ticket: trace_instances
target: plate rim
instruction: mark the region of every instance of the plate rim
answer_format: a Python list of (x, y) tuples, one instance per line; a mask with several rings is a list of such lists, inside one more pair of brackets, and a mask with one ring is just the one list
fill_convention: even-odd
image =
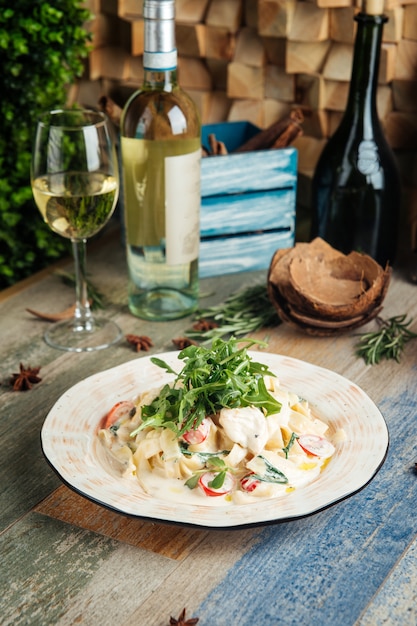
[[(182, 363), (178, 359), (179, 351), (172, 351), (143, 356), (94, 373), (72, 385), (54, 402), (43, 423), (40, 433), (41, 450), (48, 464), (66, 486), (76, 493), (96, 504), (109, 510), (133, 519), (146, 520), (152, 522), (201, 529), (224, 530), (235, 530), (290, 522), (309, 517), (338, 504), (360, 492), (372, 481), (386, 460), (390, 443), (390, 434), (385, 418), (376, 404), (360, 386), (337, 372), (294, 357), (263, 351), (248, 351), (249, 355), (262, 363), (262, 356), (276, 361), (280, 364), (275, 366), (279, 381), (279, 367), (288, 362), (301, 369), (305, 368), (314, 374), (322, 373), (351, 386), (358, 391), (361, 398), (367, 402), (374, 412), (373, 419), (377, 419), (384, 432), (384, 437), (377, 461), (360, 484), (340, 495), (336, 495), (315, 505), (310, 509), (289, 515), (261, 518), (243, 521), (227, 519), (227, 514), (223, 516), (222, 512), (231, 511), (228, 505), (219, 507), (182, 505), (186, 508), (203, 509), (217, 512), (218, 520), (224, 519), (226, 523), (212, 520), (208, 523), (182, 517), (163, 516), (160, 512), (151, 513), (152, 509), (166, 501), (146, 495), (148, 502), (147, 510), (134, 512), (125, 509), (82, 488), (77, 482), (68, 477), (62, 466), (51, 453), (51, 445), (49, 423), (58, 407), (80, 389), (101, 377), (138, 367), (145, 362), (150, 363), (153, 357), (164, 360)], [(101, 417), (95, 416), (96, 422), (91, 424), (89, 448), (93, 447), (95, 434)], [(258, 506), (278, 500), (273, 498), (248, 504), (236, 505), (235, 512), (239, 507)], [(305, 493), (315, 481), (296, 491)], [(165, 373), (163, 378), (173, 377)], [(95, 459), (97, 465), (100, 465), (99, 459)], [(139, 490), (143, 491), (139, 483), (137, 483)], [(281, 498), (289, 498), (289, 493)]]

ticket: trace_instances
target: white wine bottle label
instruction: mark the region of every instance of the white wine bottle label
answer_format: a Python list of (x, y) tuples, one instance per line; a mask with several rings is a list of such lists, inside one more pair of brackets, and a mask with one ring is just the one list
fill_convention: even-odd
[(200, 186), (200, 169), (201, 149), (197, 151), (183, 155), (165, 158), (165, 217), (166, 239), (166, 260), (168, 265), (174, 265), (188, 263), (198, 258), (199, 248)]

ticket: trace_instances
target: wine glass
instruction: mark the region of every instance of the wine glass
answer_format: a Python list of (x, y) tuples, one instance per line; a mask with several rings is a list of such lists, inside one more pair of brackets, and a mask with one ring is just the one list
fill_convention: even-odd
[(73, 319), (58, 322), (46, 331), (45, 340), (51, 347), (74, 352), (92, 351), (105, 348), (119, 341), (122, 335), (120, 328), (113, 322), (104, 318), (94, 317), (91, 311), (87, 291), (86, 268), (86, 240), (101, 230), (111, 217), (117, 201), (119, 188), (117, 160), (106, 117), (103, 113), (85, 109), (61, 109), (42, 114), (38, 120), (32, 156), (31, 173), (31, 182), (34, 199), (44, 220), (54, 232), (71, 240), (75, 266), (76, 303)]

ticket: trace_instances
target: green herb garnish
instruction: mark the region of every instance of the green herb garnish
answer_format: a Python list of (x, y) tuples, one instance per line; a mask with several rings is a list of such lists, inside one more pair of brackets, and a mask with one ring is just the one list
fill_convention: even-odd
[[(197, 487), (200, 476), (203, 472), (199, 472), (201, 473), (195, 473), (184, 483), (189, 489), (193, 489)], [(205, 468), (204, 473), (206, 470)]]
[(226, 478), (226, 470), (225, 470), (218, 472), (213, 479), (213, 480), (209, 481), (208, 486), (214, 489), (219, 489), (223, 486), (225, 478)]
[(247, 287), (229, 296), (224, 303), (214, 306), (199, 310), (197, 314), (199, 319), (212, 320), (217, 326), (204, 331), (194, 330), (188, 330), (185, 334), (190, 338), (205, 344), (218, 337), (247, 335), (260, 329), (279, 325), (281, 321), (268, 297), (267, 289), (264, 284)]
[(218, 457), (220, 455), (226, 456), (231, 452), (228, 450), (223, 450), (214, 452), (196, 451), (190, 451), (188, 446), (185, 442), (181, 441), (179, 443), (180, 450), (183, 455), (190, 457), (196, 455), (200, 457), (202, 461), (206, 461), (214, 457)]
[(290, 439), (287, 445), (283, 448), (282, 449), (285, 455), (285, 458), (288, 459), (289, 452), (295, 442), (299, 437), (296, 433), (292, 432)]
[(214, 489), (218, 489), (222, 487), (224, 483), (226, 477), (227, 469), (228, 469), (223, 459), (221, 459), (218, 457), (212, 457), (206, 465), (212, 471), (217, 471), (214, 478), (208, 484), (208, 486)]
[(409, 330), (408, 326), (412, 323), (413, 319), (407, 320), (406, 315), (399, 315), (387, 319), (377, 318), (380, 328), (376, 331), (362, 334), (360, 339), (356, 347), (356, 356), (364, 358), (366, 365), (372, 365), (377, 364), (383, 359), (393, 359), (399, 362), (406, 343), (412, 339), (417, 338), (417, 334)]
[[(180, 352), (178, 358), (186, 363), (172, 384), (166, 384), (151, 404), (143, 406), (141, 411), (142, 423), (130, 436), (135, 436), (138, 431), (149, 426), (169, 428), (179, 436), (192, 429), (198, 427), (206, 416), (215, 414), (223, 408), (234, 408), (250, 406), (256, 406), (262, 410), (266, 416), (280, 411), (282, 404), (267, 391), (263, 377), (267, 375), (275, 377), (266, 365), (253, 361), (248, 354), (248, 348), (254, 345), (265, 346), (264, 342), (248, 339), (239, 340), (247, 345), (239, 348), (237, 339), (233, 337), (226, 341), (219, 338), (214, 340), (210, 349), (202, 346), (191, 345)], [(151, 361), (171, 374), (175, 373), (169, 364), (154, 356)]]
[(218, 489), (223, 486), (227, 472), (231, 468), (228, 468), (223, 459), (219, 458), (216, 454), (206, 460), (205, 468), (193, 474), (184, 484), (191, 489), (193, 489), (197, 486), (199, 478), (208, 471), (216, 472), (214, 478), (207, 484), (214, 489)]
[(272, 464), (262, 455), (258, 455), (258, 458), (262, 459), (265, 465), (265, 473), (261, 475), (256, 473), (254, 473), (251, 477), (259, 480), (265, 482), (273, 483), (284, 484), (288, 483), (288, 478), (277, 468)]

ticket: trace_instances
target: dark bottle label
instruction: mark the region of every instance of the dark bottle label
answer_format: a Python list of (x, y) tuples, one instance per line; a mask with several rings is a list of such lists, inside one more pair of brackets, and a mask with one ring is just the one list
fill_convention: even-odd
[(378, 173), (380, 169), (380, 164), (377, 147), (374, 141), (370, 140), (363, 140), (358, 147), (358, 153), (357, 166), (359, 171), (364, 175), (372, 176)]

